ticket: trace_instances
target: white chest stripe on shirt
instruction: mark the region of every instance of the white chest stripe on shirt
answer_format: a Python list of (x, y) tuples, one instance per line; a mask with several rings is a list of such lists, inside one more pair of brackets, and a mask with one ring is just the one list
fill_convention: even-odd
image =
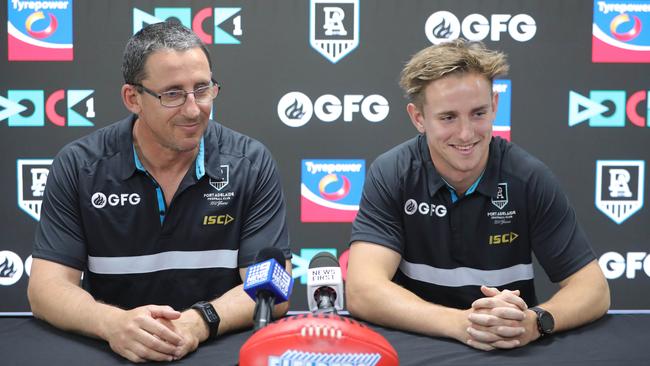
[(238, 264), (238, 250), (209, 250), (205, 251), (170, 251), (149, 255), (122, 257), (98, 257), (88, 256), (88, 264), (90, 272), (101, 274), (127, 274), (148, 273), (165, 270), (176, 269), (198, 269), (221, 268), (237, 268)]
[(412, 263), (402, 260), (399, 267), (402, 272), (407, 276), (416, 280), (441, 286), (456, 287), (475, 285), (477, 286), (484, 285), (493, 287), (500, 286), (517, 281), (528, 280), (533, 279), (533, 264), (520, 264), (505, 268), (496, 270), (483, 270), (466, 267), (460, 267), (452, 269), (443, 269), (421, 264)]

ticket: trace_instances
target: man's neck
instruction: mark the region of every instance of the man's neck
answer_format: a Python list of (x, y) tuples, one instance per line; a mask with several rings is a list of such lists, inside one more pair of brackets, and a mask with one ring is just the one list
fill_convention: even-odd
[(133, 129), (133, 143), (140, 161), (147, 171), (155, 177), (162, 175), (174, 175), (185, 174), (197, 155), (199, 150), (199, 146), (187, 151), (178, 151), (162, 145), (156, 141), (154, 137), (142, 128), (139, 128), (137, 121)]

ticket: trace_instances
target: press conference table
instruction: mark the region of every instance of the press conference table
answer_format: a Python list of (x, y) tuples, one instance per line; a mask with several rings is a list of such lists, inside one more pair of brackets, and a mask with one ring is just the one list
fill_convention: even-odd
[[(580, 365), (650, 365), (650, 314), (639, 314), (627, 315), (606, 315), (603, 319), (579, 329), (555, 335), (518, 349), (487, 352), (477, 351), (454, 341), (427, 337), (376, 327), (371, 327), (384, 336), (397, 349), (401, 365), (565, 365), (575, 366)], [(106, 365), (129, 364), (128, 361), (113, 353), (106, 342), (60, 331), (39, 320), (32, 318), (0, 318), (0, 365), (12, 366), (17, 365)], [(250, 335), (250, 330), (226, 336), (201, 345), (198, 350), (174, 364), (191, 365), (237, 365), (240, 347)]]

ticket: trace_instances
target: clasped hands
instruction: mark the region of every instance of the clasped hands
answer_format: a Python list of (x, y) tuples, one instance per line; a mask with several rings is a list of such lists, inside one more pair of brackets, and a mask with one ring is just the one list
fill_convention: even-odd
[(465, 337), (461, 341), (472, 347), (487, 351), (497, 349), (509, 349), (523, 346), (538, 338), (539, 334), (531, 312), (527, 312), (528, 306), (520, 296), (519, 290), (514, 291), (506, 290), (500, 291), (495, 288), (481, 286), (481, 292), (486, 296), (473, 302), (471, 308), (463, 312), (466, 316), (465, 324), (469, 323), (466, 329)]
[(146, 305), (126, 311), (117, 309), (116, 313), (108, 319), (103, 338), (108, 341), (113, 351), (133, 362), (162, 361), (178, 360), (196, 349), (202, 337), (200, 327), (195, 326), (199, 314), (194, 311), (179, 312), (168, 306)]

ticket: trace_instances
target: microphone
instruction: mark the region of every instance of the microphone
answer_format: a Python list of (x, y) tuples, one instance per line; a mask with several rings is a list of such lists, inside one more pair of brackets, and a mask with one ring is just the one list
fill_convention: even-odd
[(339, 263), (333, 255), (327, 252), (320, 252), (313, 257), (309, 264), (307, 282), (307, 298), (310, 311), (314, 312), (317, 314), (332, 313), (337, 314), (337, 310), (343, 310), (344, 306), (344, 301), (343, 297), (344, 291), (341, 270)]
[(273, 247), (268, 247), (259, 251), (256, 257), (255, 264), (248, 267), (244, 283), (244, 291), (256, 302), (253, 319), (255, 331), (267, 326), (272, 320), (272, 310), (274, 305), (287, 301), (290, 295), (293, 284), (293, 278), (286, 271), (284, 266), (285, 260), (281, 250)]

